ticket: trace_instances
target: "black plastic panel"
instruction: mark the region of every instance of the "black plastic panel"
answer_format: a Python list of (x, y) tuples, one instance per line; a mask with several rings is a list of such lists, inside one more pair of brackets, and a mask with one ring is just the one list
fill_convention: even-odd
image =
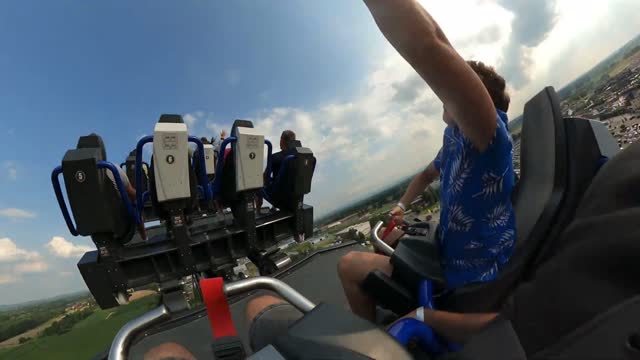
[(397, 314), (406, 314), (418, 307), (417, 298), (414, 292), (409, 291), (408, 288), (399, 283), (379, 270), (374, 270), (367, 276), (362, 284), (363, 290), (375, 298), (378, 305)]
[(499, 317), (493, 321), (480, 333), (474, 336), (467, 342), (462, 350), (454, 358), (458, 360), (474, 360), (497, 359), (522, 360), (528, 359), (510, 322), (503, 318)]
[(162, 114), (158, 122), (161, 123), (184, 123), (184, 121), (181, 115), (171, 114)]
[[(556, 241), (575, 216), (575, 212), (585, 192), (607, 157), (613, 157), (619, 150), (615, 145), (615, 140), (609, 133), (596, 135), (594, 128), (602, 128), (606, 131), (604, 124), (585, 119), (573, 118), (564, 119), (567, 136), (566, 142), (568, 155), (567, 168), (567, 183), (561, 208), (557, 213), (549, 230), (546, 241), (541, 242), (540, 248), (536, 249), (534, 262), (529, 266), (525, 275), (528, 279), (532, 276), (536, 268), (550, 257), (561, 244)], [(610, 147), (613, 142), (614, 148)]]
[(412, 359), (411, 355), (392, 337), (383, 330), (371, 323), (360, 318), (348, 311), (329, 304), (319, 304), (313, 310), (291, 326), (287, 335), (277, 339), (274, 345), (277, 350), (287, 358), (304, 359), (393, 359)]
[[(89, 252), (78, 265), (89, 288), (100, 304), (111, 307), (117, 305), (102, 298), (107, 294), (111, 294), (120, 289), (133, 288), (178, 278), (189, 275), (193, 272), (184, 267), (177, 244), (171, 239), (167, 239), (167, 234), (162, 232), (145, 242), (140, 241), (121, 248), (111, 256), (112, 265), (104, 264), (101, 257), (97, 256), (97, 252)], [(196, 271), (214, 273), (234, 266), (237, 259), (248, 256), (252, 249), (266, 250), (275, 246), (281, 237), (291, 233), (290, 226), (292, 215), (287, 213), (277, 213), (257, 219), (256, 230), (257, 241), (254, 247), (250, 246), (245, 230), (234, 226), (227, 226), (226, 222), (220, 223), (215, 217), (205, 221), (201, 221), (190, 231), (190, 239), (187, 244), (192, 254)], [(103, 272), (104, 266), (113, 266), (107, 277)], [(115, 273), (123, 278), (115, 279)]]
[(95, 148), (82, 148), (84, 149), (69, 150), (65, 155), (62, 162), (64, 180), (69, 202), (79, 235), (91, 235), (97, 233), (112, 233), (117, 237), (121, 237), (128, 233), (132, 225), (127, 215), (122, 202), (112, 181), (107, 178), (104, 170), (97, 170), (97, 162), (101, 157), (101, 149)]
[(564, 338), (558, 340), (556, 344), (540, 352), (529, 357), (531, 360), (547, 359), (640, 359), (640, 348), (637, 343), (640, 327), (640, 296), (636, 296), (598, 316), (585, 324)]
[(102, 284), (107, 284), (111, 283), (111, 278), (105, 266), (97, 264), (98, 256), (98, 251), (91, 251), (84, 254), (77, 265), (80, 272), (92, 295), (99, 306), (103, 309), (115, 307), (118, 305), (113, 294), (113, 288), (108, 286), (102, 286)]
[(438, 245), (436, 241), (429, 241), (429, 237), (404, 236), (398, 243), (394, 253), (390, 260), (392, 265), (394, 266), (393, 277), (411, 288), (417, 288), (418, 284), (424, 279), (431, 279), (435, 284), (444, 285), (444, 277), (442, 270)]

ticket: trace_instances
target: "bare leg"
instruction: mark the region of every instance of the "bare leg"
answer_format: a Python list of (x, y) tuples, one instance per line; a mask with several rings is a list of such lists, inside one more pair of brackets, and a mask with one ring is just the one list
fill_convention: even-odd
[[(245, 313), (248, 324), (251, 324), (257, 315), (265, 309), (270, 306), (275, 304), (284, 303), (285, 301), (277, 297), (269, 295), (264, 295), (253, 298), (249, 301), (245, 310)], [(246, 327), (249, 328), (249, 326)]]
[(138, 231), (142, 239), (146, 241), (147, 239), (147, 234), (145, 226), (143, 221), (142, 223), (137, 225), (138, 229)]
[(279, 337), (287, 334), (291, 325), (302, 318), (304, 314), (294, 307), (281, 299), (270, 295), (263, 295), (250, 300), (246, 308), (246, 314), (248, 333), (251, 347), (254, 352), (276, 342)]
[(340, 259), (338, 266), (338, 273), (351, 308), (352, 312), (365, 319), (374, 322), (375, 320), (375, 303), (369, 296), (362, 291), (361, 284), (372, 270), (377, 269), (390, 276), (393, 270), (392, 266), (389, 262), (389, 257), (377, 254), (362, 252), (350, 252)]
[(255, 204), (256, 214), (260, 215), (260, 212), (263, 204), (263, 200), (262, 196), (258, 195), (257, 195), (255, 200)]
[(166, 343), (155, 347), (148, 351), (144, 356), (144, 360), (163, 360), (167, 359), (180, 360), (196, 360), (195, 356), (184, 347), (176, 343)]

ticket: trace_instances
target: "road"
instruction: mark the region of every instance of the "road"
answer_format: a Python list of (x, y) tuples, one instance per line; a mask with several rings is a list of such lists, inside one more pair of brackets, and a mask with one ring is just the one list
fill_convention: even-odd
[(0, 343), (0, 348), (4, 348), (19, 345), (19, 339), (23, 337), (30, 338), (34, 338), (38, 336), (43, 330), (50, 326), (53, 322), (61, 320), (66, 314), (63, 314), (53, 318), (37, 327), (36, 327), (25, 332), (12, 338), (6, 340)]

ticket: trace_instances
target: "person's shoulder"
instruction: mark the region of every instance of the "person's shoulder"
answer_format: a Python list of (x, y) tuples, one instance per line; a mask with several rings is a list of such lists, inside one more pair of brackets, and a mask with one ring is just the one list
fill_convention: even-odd
[[(496, 114), (496, 120), (497, 124), (494, 136), (493, 137), (487, 148), (482, 154), (486, 156), (491, 156), (491, 154), (497, 154), (497, 153), (506, 155), (509, 154), (512, 148), (512, 141), (511, 136), (509, 132), (508, 125), (508, 119), (506, 113), (505, 113), (497, 109)], [(470, 144), (469, 140), (466, 142)]]
[(502, 139), (506, 139), (510, 141), (511, 140), (510, 136), (508, 123), (509, 121), (508, 117), (506, 113), (500, 110), (496, 110), (497, 114), (496, 119), (497, 122), (496, 133), (495, 137), (498, 138), (499, 137)]

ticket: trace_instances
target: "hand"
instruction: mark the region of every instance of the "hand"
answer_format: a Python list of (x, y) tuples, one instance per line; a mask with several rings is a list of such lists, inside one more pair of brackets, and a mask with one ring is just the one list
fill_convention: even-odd
[(394, 222), (399, 225), (400, 224), (404, 223), (404, 212), (400, 207), (396, 206), (392, 210), (389, 214)]

